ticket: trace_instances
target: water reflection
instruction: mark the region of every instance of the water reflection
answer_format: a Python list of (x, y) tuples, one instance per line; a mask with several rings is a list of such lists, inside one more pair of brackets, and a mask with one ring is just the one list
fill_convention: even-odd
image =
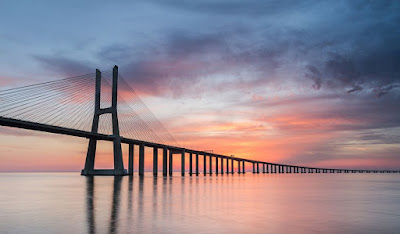
[[(378, 180), (361, 182), (350, 177), (338, 175), (322, 176), (299, 176), (253, 175), (246, 175), (202, 177), (149, 177), (86, 177), (86, 210), (86, 229), (88, 233), (104, 232), (115, 233), (141, 232), (148, 233), (170, 232), (181, 233), (195, 232), (208, 233), (227, 232), (238, 233), (249, 232), (253, 233), (278, 232), (295, 232), (299, 230), (308, 230), (326, 232), (354, 232), (366, 225), (369, 229), (377, 231), (390, 230), (399, 223), (391, 221), (398, 217), (397, 210), (391, 207), (399, 200), (400, 189), (388, 185), (386, 181), (382, 182)], [(392, 202), (378, 204), (374, 202), (380, 196), (384, 196)], [(359, 224), (355, 224), (347, 221), (361, 216), (366, 220)], [(382, 187), (378, 194), (375, 190), (370, 190), (370, 183), (391, 188)], [(390, 225), (382, 229), (381, 222)], [(381, 214), (377, 215), (377, 211), (381, 210)], [(371, 201), (367, 203), (360, 201)], [(323, 209), (323, 213), (318, 212)]]
[(94, 206), (94, 177), (92, 176), (88, 177), (86, 177), (86, 200), (87, 220), (87, 224), (89, 229), (88, 232), (89, 233), (93, 234), (96, 233), (95, 225)]
[(110, 223), (110, 229), (109, 227), (110, 233), (117, 233), (119, 209), (120, 202), (121, 184), (122, 180), (122, 176), (116, 176), (114, 177), (113, 190), (112, 205), (112, 209)]
[[(95, 177), (91, 176), (86, 177), (86, 201), (87, 219), (88, 233), (92, 233), (92, 234), (96, 233), (95, 210), (94, 200), (95, 196), (94, 197), (95, 191)], [(115, 176), (113, 184), (112, 203), (109, 230), (110, 233), (117, 233), (119, 213), (120, 203), (121, 184), (122, 180), (122, 176)], [(130, 194), (129, 198), (132, 198), (131, 192), (133, 187), (131, 178), (129, 181), (129, 194)], [(130, 217), (132, 213), (132, 200), (130, 199), (129, 203), (130, 211), (127, 216)]]

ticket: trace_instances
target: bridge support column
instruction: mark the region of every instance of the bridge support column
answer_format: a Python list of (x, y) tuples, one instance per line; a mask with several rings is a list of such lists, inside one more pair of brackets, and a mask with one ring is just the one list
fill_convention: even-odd
[(223, 176), (224, 172), (224, 158), (223, 157), (219, 158), (221, 159), (221, 173)]
[(192, 158), (193, 156), (191, 151), (189, 154), (189, 175), (192, 176)]
[(212, 157), (213, 156), (209, 155), (209, 171), (210, 177), (212, 174), (212, 170), (213, 172), (212, 167)]
[(257, 175), (259, 172), (259, 163), (256, 164), (257, 168)]
[(167, 176), (167, 160), (168, 150), (167, 148), (163, 148), (163, 176)]
[(206, 156), (204, 153), (203, 158), (204, 162), (203, 163), (203, 172), (205, 176), (207, 173), (206, 160)]
[(173, 153), (171, 149), (169, 149), (169, 161), (168, 159), (169, 163), (169, 176), (172, 176), (173, 172)]
[(216, 175), (220, 174), (219, 173), (219, 157), (216, 156), (215, 158), (216, 164), (216, 169), (215, 172), (216, 170)]
[(181, 156), (181, 175), (184, 176), (185, 174), (185, 151), (182, 151)]
[(231, 159), (231, 174), (234, 174), (234, 161), (235, 160)]
[(124, 168), (122, 154), (121, 144), (121, 140), (118, 121), (117, 110), (117, 105), (118, 77), (118, 67), (114, 65), (113, 71), (112, 92), (112, 101), (111, 112), (112, 116), (113, 136), (115, 137), (113, 141), (114, 155), (114, 175), (125, 175), (127, 174)]
[(254, 175), (255, 171), (255, 163), (253, 162), (252, 164), (253, 168), (252, 172)]
[(157, 147), (153, 147), (153, 175), (156, 176), (158, 175), (158, 149)]
[(129, 175), (133, 175), (134, 165), (134, 144), (129, 144), (129, 151), (128, 170)]
[[(101, 80), (101, 73), (97, 68), (96, 70), (96, 74), (95, 95), (95, 110), (92, 124), (92, 128), (91, 132), (93, 133), (97, 133), (98, 131), (99, 119), (100, 113), (99, 115), (100, 107), (100, 102)], [(97, 139), (89, 139), (89, 141), (86, 160), (85, 162), (85, 166), (81, 173), (81, 175), (94, 175), (94, 166), (97, 143)]]
[(139, 147), (139, 176), (143, 176), (144, 174), (144, 144), (140, 144)]
[(229, 174), (229, 158), (226, 158), (226, 174)]
[(196, 176), (200, 175), (199, 174), (199, 156), (197, 152), (196, 154)]
[(246, 173), (245, 166), (245, 161), (242, 161), (242, 173), (245, 174)]

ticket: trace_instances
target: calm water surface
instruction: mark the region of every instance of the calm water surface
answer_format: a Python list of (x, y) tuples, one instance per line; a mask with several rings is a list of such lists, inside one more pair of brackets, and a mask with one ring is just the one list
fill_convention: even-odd
[(394, 174), (256, 174), (212, 176), (182, 177), (177, 174), (171, 178), (153, 178), (150, 174), (141, 179), (137, 176), (131, 177), (83, 177), (76, 173), (0, 173), (0, 233), (172, 233), (332, 233), (400, 233), (400, 175)]

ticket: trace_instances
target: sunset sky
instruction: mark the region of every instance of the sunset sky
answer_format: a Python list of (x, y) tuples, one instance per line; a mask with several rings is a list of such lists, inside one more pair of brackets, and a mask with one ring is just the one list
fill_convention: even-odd
[[(151, 110), (183, 147), (214, 151), (218, 153), (272, 162), (335, 168), (400, 169), (400, 1), (245, 1), (235, 0), (177, 1), (173, 0), (117, 1), (0, 1), (0, 90), (90, 73), (96, 69), (109, 70), (118, 64), (120, 73)], [(83, 168), (88, 140), (5, 127), (0, 127), (0, 171), (77, 171)], [(95, 165), (100, 168), (112, 166), (111, 144), (105, 143), (100, 146)], [(145, 163), (150, 168), (151, 160)], [(126, 160), (126, 146), (123, 146)]]

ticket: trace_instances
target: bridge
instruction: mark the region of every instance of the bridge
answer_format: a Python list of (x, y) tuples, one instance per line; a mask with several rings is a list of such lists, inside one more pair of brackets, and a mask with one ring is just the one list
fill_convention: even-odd
[[(173, 160), (176, 154), (181, 158), (181, 175), (185, 177), (185, 161), (188, 157), (189, 163), (188, 172), (190, 176), (200, 174), (199, 160), (203, 159), (203, 167), (202, 174), (206, 175), (219, 174), (234, 174), (236, 164), (236, 173), (242, 174), (246, 173), (246, 164), (251, 165), (253, 173), (400, 173), (396, 170), (368, 170), (332, 168), (323, 168), (283, 164), (218, 154), (210, 151), (190, 149), (179, 146), (179, 144), (141, 100), (122, 76), (118, 74), (118, 69), (116, 65), (112, 71), (102, 72), (96, 69), (96, 73), (10, 89), (0, 91), (0, 125), (5, 126), (43, 132), (66, 135), (89, 139), (85, 165), (81, 173), (85, 176), (102, 175), (134, 175), (134, 148), (139, 148), (138, 172), (139, 176), (144, 176), (145, 147), (153, 148), (153, 175), (158, 176), (158, 152), (162, 151), (162, 172), (164, 176), (173, 175)], [(96, 149), (98, 141), (108, 141), (113, 143), (113, 151), (114, 169), (95, 169), (95, 163)], [(124, 167), (121, 144), (127, 144), (129, 149), (128, 164), (128, 171)], [(130, 101), (124, 101), (126, 97)]]

